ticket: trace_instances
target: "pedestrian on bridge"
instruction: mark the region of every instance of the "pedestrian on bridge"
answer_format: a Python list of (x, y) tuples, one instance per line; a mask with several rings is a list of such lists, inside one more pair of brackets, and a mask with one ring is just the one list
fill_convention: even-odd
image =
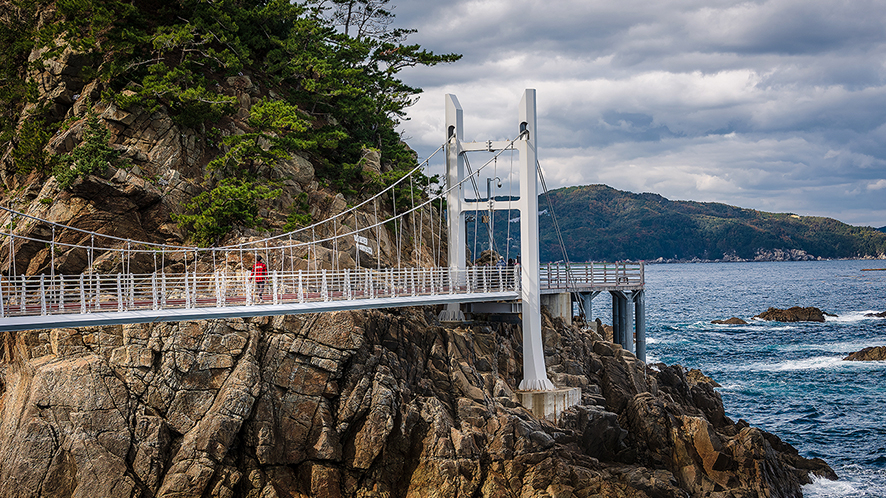
[(261, 300), (265, 285), (267, 276), (267, 267), (261, 255), (257, 255), (255, 263), (252, 269), (252, 275), (259, 300)]

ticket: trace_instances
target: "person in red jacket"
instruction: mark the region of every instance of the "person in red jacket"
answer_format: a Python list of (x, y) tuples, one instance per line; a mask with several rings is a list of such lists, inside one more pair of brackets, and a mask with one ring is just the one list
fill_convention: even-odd
[(259, 300), (261, 300), (265, 285), (267, 276), (267, 267), (264, 262), (262, 256), (258, 255), (252, 270), (252, 276), (255, 283), (255, 287)]

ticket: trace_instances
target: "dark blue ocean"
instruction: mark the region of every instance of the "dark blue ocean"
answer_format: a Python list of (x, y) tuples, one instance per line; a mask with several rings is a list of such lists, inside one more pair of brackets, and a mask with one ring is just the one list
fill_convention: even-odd
[[(886, 362), (845, 362), (840, 360), (849, 353), (869, 346), (886, 345), (886, 319), (864, 317), (865, 313), (886, 310), (886, 271), (860, 271), (865, 268), (885, 268), (886, 261), (820, 261), (800, 262), (676, 264), (646, 265), (648, 362), (678, 363), (688, 368), (698, 368), (718, 381), (727, 414), (734, 420), (741, 418), (779, 436), (796, 447), (804, 457), (821, 457), (833, 467), (842, 480), (835, 482), (823, 480), (804, 487), (805, 497), (886, 497)], [(752, 321), (752, 317), (772, 306), (782, 308), (794, 306), (814, 306), (838, 315), (824, 323), (785, 323)], [(710, 321), (735, 316), (745, 319), (750, 325), (711, 325)], [(610, 310), (602, 296), (594, 301), (594, 314), (606, 318)]]

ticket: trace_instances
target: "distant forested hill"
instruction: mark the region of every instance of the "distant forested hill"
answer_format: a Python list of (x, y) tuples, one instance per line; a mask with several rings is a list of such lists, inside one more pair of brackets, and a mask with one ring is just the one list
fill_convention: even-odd
[[(772, 260), (878, 256), (886, 253), (886, 233), (876, 228), (851, 226), (831, 218), (798, 216), (790, 213), (771, 213), (721, 204), (684, 201), (672, 201), (653, 193), (636, 194), (617, 190), (603, 184), (556, 189), (550, 193), (550, 199), (559, 220), (563, 238), (572, 261), (683, 259)], [(555, 261), (563, 259), (549, 213), (543, 212), (549, 205), (542, 195), (539, 200), (542, 261)], [(507, 224), (496, 221), (496, 240), (505, 241)], [(512, 251), (517, 247), (515, 223), (510, 234)], [(478, 238), (483, 244), (483, 233)]]

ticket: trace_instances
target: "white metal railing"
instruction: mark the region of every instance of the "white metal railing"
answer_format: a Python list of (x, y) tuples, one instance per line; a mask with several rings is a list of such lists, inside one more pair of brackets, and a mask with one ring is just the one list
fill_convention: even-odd
[[(447, 267), (415, 268), (362, 269), (269, 272), (262, 283), (249, 272), (218, 273), (150, 274), (108, 274), (88, 273), (74, 276), (56, 275), (18, 275), (0, 278), (0, 317), (197, 308), (201, 307), (223, 307), (390, 298), (409, 298), (450, 294), (464, 294), (520, 292), (520, 267), (489, 267), (478, 266), (456, 271)], [(540, 290), (574, 291), (612, 288), (629, 288), (645, 285), (643, 263), (583, 263), (571, 265), (568, 272), (565, 265), (549, 265), (540, 269)]]
[(540, 290), (555, 290), (574, 291), (616, 288), (633, 288), (645, 285), (645, 268), (643, 262), (618, 262), (616, 263), (573, 263), (568, 267), (563, 264), (549, 264), (540, 268)]
[(174, 309), (205, 307), (223, 307), (369, 299), (502, 292), (519, 292), (519, 268), (475, 267), (457, 271), (447, 268), (411, 268), (324, 270), (310, 271), (269, 272), (262, 282), (248, 272), (229, 273), (141, 274), (105, 274), (89, 273), (75, 276), (21, 275), (0, 278), (0, 317)]

